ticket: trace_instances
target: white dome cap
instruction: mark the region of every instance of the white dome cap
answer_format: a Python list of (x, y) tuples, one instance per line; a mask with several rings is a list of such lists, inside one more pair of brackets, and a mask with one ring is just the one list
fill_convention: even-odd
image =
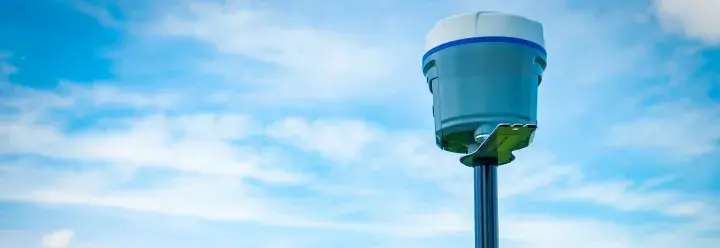
[(544, 41), (542, 24), (538, 22), (520, 16), (496, 12), (479, 11), (481, 12), (468, 13), (457, 15), (445, 18), (437, 22), (433, 28), (426, 36), (426, 46), (425, 50), (426, 54), (432, 50), (446, 43), (476, 37), (492, 37), (509, 40), (513, 40), (526, 41), (527, 45), (534, 46), (544, 52)]

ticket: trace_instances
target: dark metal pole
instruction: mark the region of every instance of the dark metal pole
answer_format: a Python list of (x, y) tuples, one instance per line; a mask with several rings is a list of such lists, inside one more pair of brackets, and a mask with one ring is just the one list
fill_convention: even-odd
[(493, 164), (479, 164), (474, 167), (474, 199), (475, 233), (475, 248), (499, 248), (498, 222), (497, 166)]

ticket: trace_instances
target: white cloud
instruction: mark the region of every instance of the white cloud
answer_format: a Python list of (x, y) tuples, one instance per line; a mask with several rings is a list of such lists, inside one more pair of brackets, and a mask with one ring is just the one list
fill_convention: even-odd
[(576, 183), (581, 180), (583, 176), (578, 165), (566, 164), (559, 164), (556, 157), (551, 152), (526, 151), (516, 152), (518, 158), (511, 165), (500, 167), (498, 179), (500, 184), (499, 191), (499, 196), (502, 198), (518, 196), (531, 193), (543, 194), (541, 190), (546, 188), (569, 183)]
[[(247, 83), (254, 83), (263, 89), (253, 94), (259, 95), (257, 100), (266, 100), (281, 101), (282, 99), (329, 100), (376, 97), (394, 88), (395, 84), (388, 84), (388, 78), (395, 69), (399, 49), (394, 50), (367, 43), (352, 33), (321, 29), (284, 20), (283, 14), (231, 4), (209, 3), (196, 1), (192, 1), (187, 4), (188, 14), (168, 13), (155, 25), (150, 27), (150, 33), (157, 35), (192, 37), (211, 45), (223, 54), (231, 55), (232, 59), (211, 61), (203, 66), (208, 73), (229, 76), (232, 80)], [(241, 58), (249, 58), (279, 66), (268, 75), (257, 75), (254, 68), (242, 68)], [(252, 95), (243, 95), (247, 99), (254, 99)]]
[(576, 218), (568, 219), (532, 216), (520, 216), (502, 219), (504, 224), (500, 226), (503, 246), (508, 247), (568, 248), (581, 247), (597, 248), (604, 247), (630, 248), (651, 247), (658, 248), (689, 247), (710, 248), (715, 246), (720, 239), (716, 237), (707, 237), (687, 230), (691, 227), (684, 225), (662, 225), (650, 226), (624, 225), (594, 218)]
[[(84, 204), (117, 207), (133, 210), (195, 216), (215, 220), (250, 221), (276, 225), (347, 229), (375, 233), (381, 231), (391, 235), (410, 236), (441, 235), (467, 231), (470, 226), (456, 210), (468, 208), (466, 204), (454, 206), (455, 199), (440, 206), (433, 204), (420, 204), (418, 200), (425, 197), (398, 184), (377, 184), (372, 175), (387, 174), (402, 182), (414, 179), (432, 181), (456, 199), (468, 197), (471, 171), (459, 164), (455, 156), (444, 154), (435, 147), (431, 138), (423, 139), (413, 133), (397, 134), (371, 126), (359, 120), (319, 120), (311, 122), (300, 118), (283, 119), (267, 127), (270, 137), (286, 141), (302, 150), (314, 150), (329, 158), (341, 159), (352, 167), (335, 169), (349, 173), (340, 174), (350, 178), (354, 167), (372, 172), (361, 177), (358, 186), (367, 185), (380, 195), (369, 195), (351, 202), (354, 209), (375, 216), (366, 222), (348, 223), (329, 221), (336, 214), (345, 211), (344, 207), (305, 217), (289, 214), (307, 211), (306, 206), (275, 198), (262, 190), (248, 185), (237, 179), (244, 175), (223, 168), (223, 162), (212, 163), (223, 157), (218, 146), (198, 146), (194, 149), (181, 150), (175, 145), (168, 148), (166, 157), (159, 140), (165, 134), (156, 130), (173, 131), (173, 123), (189, 123), (157, 117), (135, 123), (129, 131), (103, 134), (84, 142), (89, 136), (69, 137), (55, 130), (16, 123), (12, 128), (3, 128), (12, 139), (4, 143), (7, 152), (19, 152), (66, 159), (106, 161), (121, 167), (136, 164), (152, 164), (175, 170), (204, 173), (208, 176), (175, 179), (157, 187), (134, 190), (114, 189), (113, 185), (119, 185), (128, 179), (119, 175), (114, 169), (109, 170), (101, 167), (83, 173), (34, 171), (21, 166), (6, 166), (0, 174), (7, 178), (32, 178), (34, 183), (42, 180), (43, 184), (30, 184), (15, 180), (3, 180), (5, 188), (15, 188), (20, 191), (2, 193), (4, 199), (61, 204)], [(508, 195), (517, 195), (552, 183), (559, 177), (567, 174), (566, 169), (559, 168), (546, 174), (533, 170), (517, 170), (510, 176), (527, 179), (522, 183), (511, 185)], [(217, 137), (214, 133), (198, 133), (199, 139)], [(271, 168), (256, 166), (258, 174), (272, 172)], [(333, 188), (332, 181), (322, 180), (314, 183)], [(200, 127), (213, 129), (212, 121)], [(408, 212), (406, 206), (414, 206), (416, 210)], [(342, 139), (342, 134), (351, 134), (348, 139)], [(315, 134), (317, 138), (306, 137), (305, 134)], [(200, 118), (208, 122), (214, 118)], [(32, 138), (30, 134), (45, 138)], [(392, 204), (388, 205), (387, 199), (392, 199)], [(529, 168), (519, 165), (515, 168)], [(464, 190), (452, 192), (459, 188)]]
[[(334, 168), (350, 174), (364, 170), (372, 172), (360, 176), (357, 186), (368, 185), (380, 195), (367, 195), (346, 205), (328, 205), (324, 213), (310, 212), (323, 204), (305, 205), (295, 200), (279, 198), (237, 179), (243, 175), (223, 167), (224, 147), (209, 141), (226, 138), (221, 130), (229, 127), (233, 137), (244, 137), (243, 132), (232, 132), (234, 127), (242, 125), (247, 118), (218, 115), (201, 115), (176, 118), (157, 116), (130, 123), (131, 129), (104, 133), (86, 142), (89, 136), (72, 137), (48, 127), (39, 128), (27, 123), (15, 123), (5, 134), (17, 138), (2, 145), (29, 153), (61, 158), (84, 159), (100, 159), (123, 166), (131, 164), (163, 164), (174, 170), (183, 170), (207, 175), (177, 178), (152, 188), (125, 190), (102, 186), (101, 182), (111, 185), (118, 184), (116, 172), (99, 168), (95, 174), (59, 173), (36, 174), (33, 181), (44, 181), (45, 184), (20, 187), (11, 180), (0, 180), (5, 188), (17, 188), (23, 191), (1, 194), (5, 199), (62, 204), (84, 204), (124, 208), (129, 210), (195, 216), (207, 219), (259, 222), (272, 225), (338, 229), (404, 237), (420, 237), (467, 234), (472, 226), (470, 222), (471, 171), (457, 162), (457, 156), (441, 152), (423, 132), (409, 131), (392, 131), (357, 120), (287, 118), (270, 124), (264, 134), (306, 151), (314, 151), (329, 158), (340, 159), (354, 166)], [(681, 193), (652, 188), (664, 182), (659, 179), (644, 184), (642, 189), (633, 189), (629, 183), (617, 181), (588, 181), (576, 165), (560, 165), (552, 154), (524, 150), (516, 163), (500, 168), (501, 194), (504, 200), (515, 198), (543, 189), (547, 200), (602, 205), (625, 211), (657, 212), (671, 216), (686, 216), (698, 218), (714, 214), (715, 210), (696, 198), (680, 197)], [(547, 232), (543, 235), (528, 231), (538, 227), (547, 231), (553, 227), (565, 230), (575, 230), (580, 234), (566, 244), (570, 245), (614, 245), (618, 247), (645, 247), (633, 240), (623, 238), (638, 231), (633, 227), (621, 228), (612, 223), (555, 219), (547, 217), (541, 221), (524, 219), (515, 212), (503, 213), (504, 223), (515, 231), (504, 231), (503, 237), (519, 247), (548, 247), (560, 237), (560, 232)], [(193, 142), (200, 142), (192, 149), (178, 149), (186, 143), (180, 142), (166, 147), (161, 144), (168, 132), (197, 129), (204, 130), (192, 134)], [(446, 195), (442, 202), (426, 200), (432, 195), (409, 188), (405, 183), (432, 182), (430, 189), (442, 189)], [(371, 215), (367, 221), (340, 222), (332, 219), (348, 209)], [(29, 171), (12, 172), (6, 169), (0, 173), (8, 178), (34, 178)], [(377, 176), (389, 176), (398, 182), (378, 183)], [(615, 238), (600, 242), (604, 236), (594, 233), (604, 233)], [(265, 173), (266, 167), (256, 166), (257, 173)], [(313, 183), (334, 187), (326, 181), (321, 180)], [(64, 147), (65, 150), (52, 150), (47, 147)], [(347, 139), (342, 139), (344, 134), (353, 134)], [(90, 146), (98, 148), (83, 153)], [(324, 195), (316, 195), (314, 199), (323, 199)], [(35, 139), (30, 134), (44, 137)]]
[[(4, 61), (0, 61), (0, 77), (5, 77), (18, 72), (18, 68), (11, 64)], [(0, 60), (4, 60), (7, 55), (2, 53), (0, 53)]]
[(175, 92), (155, 92), (147, 93), (135, 92), (120, 89), (114, 86), (110, 82), (100, 83), (95, 83), (89, 86), (82, 86), (69, 82), (60, 82), (61, 87), (59, 91), (64, 91), (65, 94), (76, 99), (81, 99), (87, 101), (94, 107), (103, 106), (116, 106), (151, 109), (152, 108), (167, 108), (176, 104), (180, 99), (180, 95)]
[(104, 162), (129, 167), (148, 167), (164, 168), (196, 173), (232, 175), (240, 177), (253, 177), (274, 182), (291, 182), (301, 179), (298, 175), (273, 169), (276, 160), (264, 153), (270, 152), (251, 147), (233, 146), (221, 138), (242, 138), (246, 130), (239, 130), (242, 126), (242, 121), (248, 117), (240, 116), (223, 116), (217, 117), (200, 115), (175, 118), (162, 116), (153, 116), (128, 123), (128, 129), (101, 131), (89, 131), (73, 136), (62, 133), (57, 126), (27, 123), (21, 120), (0, 121), (0, 136), (4, 137), (0, 142), (2, 154), (35, 154), (51, 158), (90, 162)]
[(645, 113), (628, 122), (618, 124), (610, 128), (608, 138), (610, 145), (621, 148), (634, 148), (650, 150), (654, 150), (659, 154), (675, 159), (690, 159), (717, 152), (720, 147), (720, 120), (719, 116), (720, 108), (716, 106), (698, 106), (689, 102), (663, 103), (647, 109)]
[(680, 32), (690, 38), (697, 39), (713, 45), (720, 44), (720, 28), (715, 24), (720, 23), (720, 17), (715, 11), (720, 8), (720, 1), (716, 0), (654, 0), (654, 7), (665, 29), (672, 32)]
[(452, 235), (463, 234), (468, 233), (472, 231), (472, 220), (465, 215), (457, 212), (431, 212), (429, 213), (406, 213), (396, 220), (392, 222), (384, 223), (378, 223), (375, 225), (366, 227), (369, 229), (375, 229), (379, 228), (379, 232), (384, 232), (392, 236), (403, 237), (426, 237)]
[(82, 115), (83, 113), (87, 112), (87, 108), (110, 107), (118, 107), (151, 110), (166, 109), (178, 103), (180, 99), (179, 93), (165, 92), (154, 92), (150, 93), (136, 92), (132, 92), (105, 84), (94, 84), (90, 86), (81, 86), (78, 84), (67, 82), (61, 82), (57, 92), (42, 91), (7, 82), (0, 81), (0, 95), (4, 100), (0, 103), (0, 107), (13, 109), (22, 112), (22, 117), (29, 121), (37, 120), (38, 116), (52, 110), (76, 108), (73, 113)]
[[(195, 217), (206, 220), (227, 221), (237, 221), (274, 226), (317, 228), (349, 228), (340, 223), (322, 220), (327, 216), (311, 216), (303, 206), (273, 195), (265, 189), (252, 185), (234, 175), (172, 175), (153, 177), (151, 181), (135, 181), (137, 173), (126, 174), (122, 168), (102, 167), (85, 169), (78, 172), (54, 169), (38, 169), (33, 167), (50, 165), (37, 162), (21, 164), (0, 163), (0, 199), (6, 201), (77, 206), (99, 206), (132, 211)], [(129, 183), (147, 183), (146, 187), (124, 187)]]
[(634, 185), (629, 181), (586, 181), (568, 187), (556, 188), (549, 194), (545, 196), (543, 200), (578, 202), (586, 204), (592, 204), (609, 207), (621, 211), (654, 213), (661, 214), (671, 217), (688, 217), (694, 219), (699, 219), (717, 214), (718, 209), (706, 203), (702, 198), (686, 195), (687, 192), (663, 189), (664, 190), (644, 190)]
[(356, 161), (363, 158), (364, 152), (367, 146), (373, 142), (377, 142), (380, 137), (379, 131), (360, 120), (322, 120), (311, 122), (301, 118), (294, 117), (290, 117), (268, 126), (266, 133), (270, 137), (278, 140), (281, 142), (297, 146), (306, 151), (317, 151), (325, 157), (341, 162), (349, 160)]
[(267, 202), (260, 196), (256, 196), (257, 192), (238, 180), (230, 178), (214, 177), (201, 177), (199, 178), (182, 178), (171, 181), (160, 187), (151, 187), (138, 190), (109, 190), (103, 191), (98, 194), (82, 194), (67, 187), (40, 189), (31, 192), (25, 197), (46, 202), (60, 204), (75, 204), (117, 207), (128, 210), (188, 216), (195, 216), (211, 220), (249, 221), (270, 224), (279, 220), (271, 217), (278, 214), (278, 219), (284, 218), (281, 211), (276, 211), (271, 202)]
[(48, 234), (43, 237), (41, 243), (44, 248), (68, 248), (75, 234), (73, 230), (67, 229), (61, 229)]
[(230, 114), (226, 115), (208, 114), (198, 114), (200, 115), (186, 116), (182, 116), (178, 118), (178, 129), (183, 130), (188, 137), (199, 139), (241, 139), (258, 134), (261, 130), (261, 127), (249, 115), (234, 115)]
[(527, 217), (523, 218), (508, 218), (504, 219), (504, 225), (501, 225), (501, 234), (507, 240), (505, 246), (512, 247), (532, 247), (545, 248), (556, 247), (560, 248), (583, 247), (593, 248), (608, 247), (626, 248), (635, 247), (632, 235), (636, 234), (614, 224), (606, 222), (593, 220), (567, 220), (547, 218), (538, 218)]
[(99, 24), (109, 27), (118, 28), (122, 27), (121, 23), (122, 24), (110, 10), (107, 6), (102, 6), (99, 4), (91, 4), (87, 2), (83, 1), (71, 1), (74, 8), (83, 13), (92, 17), (99, 22)]

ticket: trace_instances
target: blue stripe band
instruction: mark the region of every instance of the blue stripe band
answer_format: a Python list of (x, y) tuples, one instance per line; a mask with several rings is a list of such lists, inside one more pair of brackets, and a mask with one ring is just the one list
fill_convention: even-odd
[(544, 47), (534, 42), (527, 40), (518, 38), (501, 36), (484, 36), (482, 37), (474, 37), (456, 40), (444, 43), (433, 48), (424, 54), (422, 60), (425, 61), (428, 57), (437, 52), (441, 50), (455, 46), (468, 44), (475, 43), (492, 43), (490, 42), (509, 43), (516, 44), (530, 47), (538, 50), (546, 56), (547, 53)]

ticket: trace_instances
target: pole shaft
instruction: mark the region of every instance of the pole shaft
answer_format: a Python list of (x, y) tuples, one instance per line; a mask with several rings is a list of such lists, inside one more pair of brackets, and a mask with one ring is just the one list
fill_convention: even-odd
[(498, 222), (497, 165), (479, 165), (474, 168), (474, 205), (475, 227), (475, 248), (499, 248)]

